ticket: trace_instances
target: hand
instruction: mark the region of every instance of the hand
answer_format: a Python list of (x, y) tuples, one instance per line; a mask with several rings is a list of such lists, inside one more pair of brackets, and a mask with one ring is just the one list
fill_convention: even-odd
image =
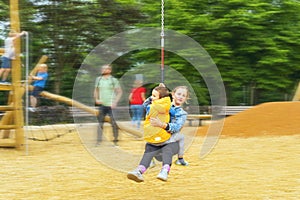
[(103, 103), (99, 100), (95, 100), (95, 104), (97, 105), (101, 105)]
[(166, 87), (164, 83), (160, 83), (159, 86), (160, 87)]
[(155, 117), (151, 117), (150, 120), (151, 127), (152, 126), (157, 127), (164, 128), (164, 123), (157, 117), (153, 118)]
[(111, 108), (113, 109), (117, 107), (117, 103), (113, 102)]

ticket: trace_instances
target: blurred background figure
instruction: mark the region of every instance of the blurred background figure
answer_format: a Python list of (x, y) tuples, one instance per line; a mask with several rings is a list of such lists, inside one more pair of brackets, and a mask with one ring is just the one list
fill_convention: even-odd
[(143, 83), (142, 80), (135, 80), (134, 84), (133, 85), (133, 89), (132, 87), (131, 92), (129, 95), (129, 99), (130, 109), (132, 116), (132, 121), (131, 119), (132, 125), (135, 125), (139, 130), (141, 123), (141, 121), (144, 115), (144, 110), (143, 105), (142, 105), (145, 100), (146, 89), (147, 88), (143, 87)]
[(34, 81), (33, 83), (33, 87), (34, 87), (31, 93), (30, 94), (30, 104), (29, 111), (34, 112), (36, 111), (37, 102), (37, 98), (41, 95), (40, 94), (44, 89), (45, 88), (48, 77), (48, 66), (45, 64), (40, 64), (36, 75), (34, 76), (30, 76), (30, 78)]
[(15, 44), (14, 44), (16, 39), (28, 33), (24, 31), (23, 31), (20, 33), (18, 33), (13, 30), (8, 33), (8, 37), (5, 39), (4, 43), (5, 47), (4, 49), (4, 53), (1, 58), (2, 64), (0, 70), (0, 84), (10, 84), (7, 79), (12, 67), (11, 61), (15, 59)]
[(103, 65), (101, 68), (101, 76), (97, 77), (95, 84), (94, 95), (95, 103), (98, 107), (99, 111), (98, 120), (99, 124), (97, 134), (97, 141), (96, 146), (100, 145), (101, 141), (102, 141), (103, 129), (103, 124), (105, 121), (105, 117), (107, 114), (110, 118), (110, 121), (112, 126), (113, 134), (114, 138), (113, 143), (117, 146), (119, 132), (118, 129), (117, 124), (114, 118), (113, 111), (116, 108), (119, 101), (121, 97), (123, 92), (119, 83), (118, 79), (112, 76), (112, 66), (108, 64), (107, 65)]

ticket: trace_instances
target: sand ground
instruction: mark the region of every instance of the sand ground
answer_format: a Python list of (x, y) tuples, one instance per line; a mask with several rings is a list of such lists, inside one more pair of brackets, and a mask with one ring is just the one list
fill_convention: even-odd
[[(187, 149), (185, 157), (190, 162), (190, 166), (186, 167), (173, 165), (167, 182), (162, 182), (156, 178), (160, 168), (157, 166), (144, 174), (145, 182), (137, 183), (127, 179), (125, 172), (112, 169), (96, 160), (84, 146), (76, 131), (55, 129), (62, 133), (69, 132), (49, 141), (38, 141), (28, 140), (28, 147), (24, 152), (9, 148), (0, 148), (1, 162), (0, 181), (0, 199), (6, 200), (35, 199), (51, 200), (62, 199), (171, 199), (247, 199), (267, 200), (272, 199), (300, 199), (300, 135), (247, 137), (247, 138), (222, 136), (211, 153), (201, 160), (199, 156), (201, 144), (204, 140), (204, 136), (197, 136), (191, 146)], [(143, 142), (127, 135), (121, 133), (121, 140), (118, 148), (136, 149), (137, 145), (143, 146)]]

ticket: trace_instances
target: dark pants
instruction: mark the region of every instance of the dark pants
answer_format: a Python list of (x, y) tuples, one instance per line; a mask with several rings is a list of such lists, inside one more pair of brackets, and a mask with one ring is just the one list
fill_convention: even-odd
[(166, 144), (162, 146), (157, 146), (147, 143), (146, 144), (144, 153), (141, 162), (140, 160), (140, 165), (142, 165), (146, 167), (147, 168), (149, 167), (150, 163), (154, 156), (157, 160), (164, 162), (163, 163), (163, 165), (167, 164), (171, 166), (172, 162), (172, 157), (177, 154), (178, 154), (179, 146), (178, 142), (174, 142), (172, 143)]
[(110, 117), (111, 121), (112, 129), (113, 131), (114, 141), (117, 141), (118, 139), (118, 128), (116, 122), (113, 117), (112, 110), (110, 106), (99, 106), (99, 111), (98, 120), (99, 124), (97, 134), (97, 142), (101, 142), (102, 140), (103, 130), (103, 126), (106, 114), (107, 115)]
[(38, 96), (39, 98), (40, 93), (43, 92), (44, 88), (38, 86), (34, 86), (34, 88), (30, 94), (31, 95), (37, 98)]

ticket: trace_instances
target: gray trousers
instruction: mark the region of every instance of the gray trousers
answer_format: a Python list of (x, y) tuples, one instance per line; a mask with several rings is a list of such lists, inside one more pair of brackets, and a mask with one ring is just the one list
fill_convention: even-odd
[(114, 139), (115, 141), (118, 140), (118, 128), (115, 119), (114, 119), (111, 107), (107, 106), (99, 106), (99, 110), (100, 114), (99, 113), (98, 120), (99, 124), (97, 132), (97, 142), (101, 142), (102, 141), (103, 129), (103, 125), (105, 118), (106, 115), (110, 116), (111, 122), (113, 133)]
[(167, 164), (171, 166), (172, 162), (172, 157), (177, 154), (178, 154), (179, 146), (178, 142), (173, 142), (161, 146), (157, 146), (147, 143), (146, 144), (144, 153), (141, 162), (140, 160), (140, 165), (142, 165), (148, 168), (154, 156), (158, 161), (162, 161), (163, 165)]

